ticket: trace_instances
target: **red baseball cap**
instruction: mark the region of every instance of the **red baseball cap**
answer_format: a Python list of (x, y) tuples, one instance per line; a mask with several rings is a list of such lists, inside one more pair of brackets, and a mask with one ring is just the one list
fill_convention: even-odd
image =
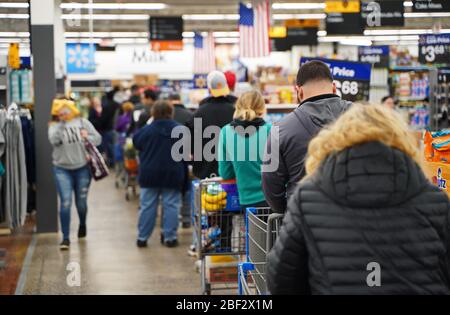
[(236, 76), (234, 72), (230, 71), (226, 71), (225, 74), (224, 72), (228, 86), (231, 90), (234, 90), (236, 83)]

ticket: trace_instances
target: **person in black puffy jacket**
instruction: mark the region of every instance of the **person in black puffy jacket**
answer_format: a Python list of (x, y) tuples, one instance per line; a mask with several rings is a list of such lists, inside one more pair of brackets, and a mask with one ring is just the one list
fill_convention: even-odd
[(309, 145), (306, 166), (307, 177), (301, 181), (289, 202), (288, 209), (278, 238), (267, 259), (267, 282), (269, 291), (273, 294), (449, 294), (449, 214), (450, 204), (447, 195), (428, 181), (419, 165), (421, 160), (416, 139), (408, 130), (406, 124), (392, 111), (381, 106), (354, 105), (331, 126), (323, 130)]

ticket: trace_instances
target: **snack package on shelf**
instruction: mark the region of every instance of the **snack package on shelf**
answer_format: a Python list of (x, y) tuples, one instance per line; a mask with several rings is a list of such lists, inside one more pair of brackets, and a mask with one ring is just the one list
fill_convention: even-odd
[(425, 161), (429, 162), (450, 163), (450, 130), (441, 130), (443, 131), (434, 132), (426, 131), (424, 139)]

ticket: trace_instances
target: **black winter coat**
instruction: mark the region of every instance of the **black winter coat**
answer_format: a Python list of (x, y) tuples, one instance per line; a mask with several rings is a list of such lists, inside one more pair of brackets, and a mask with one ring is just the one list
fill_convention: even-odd
[[(327, 158), (314, 176), (302, 181), (289, 203), (288, 210), (278, 240), (268, 257), (267, 274), (268, 287), (272, 294), (449, 294), (449, 201), (447, 196), (427, 180), (419, 166), (409, 157), (400, 151), (376, 142), (372, 142), (350, 148)], [(371, 262), (379, 263), (380, 270), (380, 286), (368, 286), (367, 277), (373, 280), (370, 267)]]
[[(221, 128), (230, 123), (233, 119), (234, 111), (234, 103), (231, 102), (229, 97), (207, 97), (201, 104), (198, 110), (194, 114), (191, 120), (186, 124), (190, 130), (191, 134), (192, 154), (194, 155), (193, 168), (193, 172), (196, 177), (202, 179), (209, 177), (213, 175), (218, 176), (218, 166), (217, 157), (212, 161), (208, 161), (203, 154), (200, 156), (195, 157), (202, 152), (195, 152), (196, 142), (201, 142), (202, 151), (208, 145), (214, 155), (218, 155), (217, 148), (219, 140), (219, 136), (203, 137), (204, 132), (207, 127), (215, 127), (219, 133)], [(200, 125), (194, 125), (194, 118), (201, 118), (202, 124)]]

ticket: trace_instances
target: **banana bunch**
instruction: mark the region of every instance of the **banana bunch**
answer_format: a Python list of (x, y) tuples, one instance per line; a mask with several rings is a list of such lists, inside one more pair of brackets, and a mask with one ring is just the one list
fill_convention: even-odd
[(202, 201), (203, 209), (207, 211), (219, 211), (225, 208), (227, 200), (226, 201), (227, 196), (226, 192), (222, 191), (215, 195), (207, 193), (206, 191), (202, 193)]

